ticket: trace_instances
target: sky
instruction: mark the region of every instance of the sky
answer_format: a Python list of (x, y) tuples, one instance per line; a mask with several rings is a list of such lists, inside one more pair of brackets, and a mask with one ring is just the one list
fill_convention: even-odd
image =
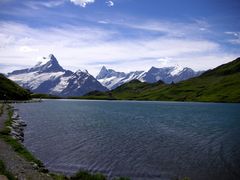
[(210, 69), (233, 60), (240, 56), (240, 0), (20, 0), (0, 0), (0, 73), (6, 73), (18, 69), (28, 68), (33, 66), (43, 58), (53, 53), (61, 65), (65, 68), (73, 71), (87, 69), (92, 75), (97, 75), (103, 65), (110, 68), (120, 71), (128, 72), (138, 70), (147, 70), (153, 66), (158, 67), (177, 66), (189, 67), (195, 70), (205, 70)]

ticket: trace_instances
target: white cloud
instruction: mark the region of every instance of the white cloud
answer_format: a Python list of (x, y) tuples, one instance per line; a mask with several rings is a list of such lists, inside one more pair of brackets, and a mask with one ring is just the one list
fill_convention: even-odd
[(98, 24), (109, 24), (107, 21), (101, 20), (96, 22), (100, 23)]
[[(195, 69), (205, 69), (214, 67), (228, 61), (233, 60), (234, 55), (224, 53), (219, 44), (204, 39), (181, 38), (165, 36), (151, 38), (141, 37), (130, 39), (126, 37), (119, 38), (121, 33), (117, 31), (91, 27), (68, 26), (53, 28), (45, 28), (37, 29), (21, 24), (6, 22), (0, 22), (0, 64), (7, 64), (22, 67), (27, 65), (32, 66), (36, 64), (39, 57), (46, 56), (51, 53), (55, 54), (63, 68), (74, 70), (81, 69), (88, 69), (90, 73), (95, 75), (99, 72), (100, 65), (109, 65), (113, 68), (123, 71), (138, 70), (147, 70), (152, 66), (171, 65), (177, 61), (179, 65), (191, 67)], [(5, 70), (0, 67), (0, 72)]]
[(149, 20), (141, 19), (141, 21), (139, 21), (133, 18), (125, 17), (121, 17), (114, 21), (110, 22), (115, 25), (125, 26), (125, 27), (134, 29), (139, 30), (162, 33), (166, 36), (166, 35), (170, 37), (180, 37), (178, 38), (185, 37), (192, 37), (199, 36), (206, 33), (210, 33), (209, 29), (210, 25), (202, 20), (200, 21), (194, 19), (194, 20), (188, 23), (179, 22), (175, 22), (160, 20)]
[(161, 64), (158, 65), (163, 66), (167, 66), (170, 61), (171, 60), (173, 59), (169, 57), (161, 57), (156, 60)]
[(94, 0), (71, 0), (69, 1), (75, 4), (75, 5), (79, 5), (83, 7), (87, 7), (85, 6), (90, 3), (94, 3), (96, 1)]
[(64, 4), (65, 0), (51, 0), (49, 1), (29, 1), (24, 3), (25, 5), (33, 9), (38, 9), (42, 7), (49, 8), (51, 8), (59, 6), (63, 4)]
[(20, 46), (18, 50), (21, 52), (26, 53), (33, 52), (37, 52), (38, 50), (39, 49), (32, 48), (28, 46), (21, 46), (21, 48)]
[(240, 32), (226, 32), (224, 33), (232, 36), (233, 36), (233, 38), (229, 40), (228, 41), (233, 44), (240, 44)]
[(106, 1), (107, 6), (111, 7), (114, 6), (114, 2), (110, 0), (108, 1)]

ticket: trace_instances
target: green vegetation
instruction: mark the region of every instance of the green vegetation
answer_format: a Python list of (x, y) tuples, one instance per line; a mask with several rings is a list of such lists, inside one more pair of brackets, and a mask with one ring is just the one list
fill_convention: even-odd
[(16, 179), (11, 173), (7, 171), (5, 166), (2, 160), (0, 160), (0, 175), (4, 175), (10, 180), (16, 180)]
[(104, 175), (100, 174), (91, 174), (85, 171), (80, 171), (78, 172), (73, 176), (69, 179), (74, 180), (106, 180), (106, 177)]
[(1, 138), (10, 145), (11, 145), (15, 152), (16, 152), (21, 156), (27, 160), (27, 161), (36, 163), (41, 169), (43, 166), (42, 162), (34, 157), (22, 144), (15, 139), (13, 139), (10, 135), (10, 129), (7, 127), (11, 126), (12, 122), (12, 118), (13, 112), (12, 108), (9, 105), (8, 110), (8, 118), (5, 122), (5, 128), (1, 131), (0, 132), (0, 138)]
[(50, 176), (55, 180), (68, 180), (70, 179), (66, 176), (61, 174), (51, 173), (50, 172)]
[(190, 178), (186, 177), (185, 177), (181, 180), (190, 180)]
[[(78, 171), (77, 173), (70, 177), (69, 177), (62, 175), (50, 173), (51, 177), (53, 177), (53, 179), (58, 180), (107, 180), (107, 179), (104, 175), (99, 173), (93, 174), (86, 171)], [(120, 177), (118, 178), (114, 178), (114, 180), (131, 180), (128, 178)]]
[(114, 178), (114, 180), (130, 180), (130, 178), (120, 177), (118, 178)]
[(31, 98), (45, 99), (61, 99), (61, 97), (49, 94), (31, 94)]
[(0, 116), (3, 114), (4, 104), (0, 104)]
[(30, 99), (30, 92), (24, 89), (12, 81), (7, 78), (2, 74), (0, 74), (0, 100), (26, 100)]
[(114, 99), (123, 100), (149, 100), (172, 101), (188, 101), (211, 102), (240, 102), (240, 58), (239, 58), (231, 62), (220, 66), (212, 70), (210, 70), (202, 74), (201, 76), (184, 81), (174, 84), (165, 84), (161, 82), (153, 83), (143, 83), (137, 80), (134, 80), (119, 87), (111, 91), (103, 93), (104, 92), (92, 92), (84, 96), (77, 98), (86, 99), (106, 99), (110, 100)]
[(112, 96), (112, 95), (111, 91), (105, 92), (93, 91), (91, 92), (86, 94), (86, 95), (78, 97), (77, 96), (73, 97), (67, 97), (70, 99), (86, 99), (101, 100), (106, 100), (104, 99), (111, 100), (116, 100), (116, 98)]

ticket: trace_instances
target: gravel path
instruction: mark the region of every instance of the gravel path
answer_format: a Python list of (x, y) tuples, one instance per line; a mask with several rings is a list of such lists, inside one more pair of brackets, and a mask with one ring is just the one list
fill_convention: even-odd
[[(35, 169), (34, 168), (32, 164), (21, 157), (12, 149), (10, 145), (7, 144), (4, 140), (0, 139), (0, 158), (4, 163), (8, 171), (9, 171), (20, 180), (50, 180), (54, 179), (47, 174), (42, 173)], [(4, 127), (4, 122), (7, 118), (7, 114), (6, 105), (4, 108), (4, 113), (1, 115), (0, 120), (0, 132)]]

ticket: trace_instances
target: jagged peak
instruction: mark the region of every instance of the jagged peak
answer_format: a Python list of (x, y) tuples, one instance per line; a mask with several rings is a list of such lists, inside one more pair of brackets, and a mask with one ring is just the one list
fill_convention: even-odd
[(107, 71), (107, 70), (106, 66), (102, 66), (101, 71)]
[(41, 59), (45, 61), (44, 63), (41, 61), (37, 63), (34, 67), (29, 70), (31, 72), (36, 71), (41, 73), (46, 72), (61, 72), (65, 71), (59, 64), (56, 58), (53, 54), (51, 54), (47, 57), (49, 58), (44, 57)]
[(173, 67), (160, 67), (158, 68), (153, 66), (146, 72), (152, 72), (161, 70), (159, 71), (170, 71), (175, 68)]
[(88, 71), (85, 69), (83, 70), (79, 69), (73, 74), (79, 75), (86, 74), (86, 75), (90, 75)]
[(58, 62), (56, 58), (53, 54), (49, 54), (49, 56), (48, 56), (50, 60), (50, 61), (54, 61)]
[(55, 58), (56, 59), (54, 55), (53, 54), (49, 54), (49, 57), (50, 59)]
[(98, 79), (105, 78), (103, 77), (107, 76), (108, 72), (109, 72), (107, 68), (104, 66), (103, 65), (99, 73), (96, 77)]
[(149, 69), (149, 71), (155, 69), (159, 69), (153, 66)]

